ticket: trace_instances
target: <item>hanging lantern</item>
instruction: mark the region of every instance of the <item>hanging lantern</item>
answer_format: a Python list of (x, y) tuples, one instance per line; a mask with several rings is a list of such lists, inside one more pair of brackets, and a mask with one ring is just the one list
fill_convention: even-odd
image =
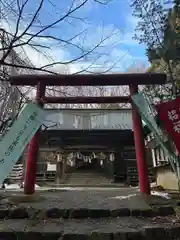
[(82, 158), (83, 160), (83, 155), (81, 153), (77, 152), (76, 157), (81, 160)]
[(111, 162), (113, 162), (115, 158), (114, 153), (110, 153), (110, 154), (109, 158)]
[(102, 160), (106, 158), (105, 154), (102, 152), (99, 154), (99, 158)]
[(88, 156), (84, 156), (84, 161), (85, 163), (89, 162), (89, 157)]
[(96, 156), (96, 155), (93, 151), (92, 156), (95, 160)]
[(70, 159), (67, 161), (67, 165), (73, 167), (75, 166), (75, 162), (74, 159)]
[(55, 161), (57, 156), (56, 152), (49, 152), (51, 153), (46, 153), (46, 157), (45, 155), (46, 161), (50, 162), (54, 162)]
[(57, 162), (62, 162), (63, 158), (62, 154), (61, 153), (57, 153)]
[(67, 156), (67, 165), (71, 166), (71, 167), (75, 166), (74, 153), (72, 152), (73, 153), (69, 153)]
[(74, 152), (70, 153), (67, 155), (67, 159), (70, 160), (74, 158), (74, 153), (72, 153)]
[(69, 165), (72, 167), (76, 166), (75, 165), (75, 161), (74, 160), (70, 160), (69, 164), (70, 163)]
[(104, 162), (103, 164), (103, 160), (100, 160), (100, 166), (103, 166)]

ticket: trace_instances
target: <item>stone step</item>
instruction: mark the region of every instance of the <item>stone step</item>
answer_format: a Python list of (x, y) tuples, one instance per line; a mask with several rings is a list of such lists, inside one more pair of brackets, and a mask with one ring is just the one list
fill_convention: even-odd
[(100, 173), (86, 172), (72, 172), (74, 173), (69, 173), (66, 178), (66, 183), (75, 184), (89, 184), (94, 185), (102, 183), (105, 184), (111, 183), (112, 180), (109, 179), (104, 176)]
[(155, 208), (139, 209), (135, 208), (133, 209), (120, 207), (120, 208), (109, 209), (105, 208), (83, 208), (77, 207), (65, 208), (51, 207), (42, 209), (38, 207), (33, 209), (33, 203), (31, 207), (25, 204), (27, 206), (23, 206), (15, 207), (17, 206), (7, 207), (0, 209), (0, 220), (3, 219), (35, 219), (33, 220), (44, 219), (45, 221), (48, 219), (85, 219), (89, 218), (93, 219), (110, 218), (114, 218), (139, 217), (145, 218), (147, 219), (153, 217), (160, 217), (175, 216), (175, 212), (173, 207), (168, 206), (164, 206)]
[(115, 219), (110, 218), (106, 219), (98, 219), (94, 220), (90, 219), (80, 220), (61, 220), (63, 219), (55, 220), (46, 220), (48, 221), (40, 220), (8, 220), (0, 221), (0, 239), (6, 240), (13, 239), (26, 239), (26, 240), (30, 239), (39, 240), (43, 239), (70, 240), (72, 239), (77, 240), (85, 239), (100, 240), (117, 240), (122, 239), (126, 240), (157, 239), (163, 239), (169, 240), (176, 239), (180, 239), (180, 223), (173, 224), (171, 218), (170, 220), (166, 219), (164, 221), (149, 219), (127, 218), (117, 218)]
[(109, 179), (101, 176), (97, 177), (93, 176), (83, 176), (85, 175), (81, 176), (70, 175), (67, 177), (78, 179), (95, 179), (95, 180), (99, 179), (106, 180), (104, 179), (108, 180)]
[(81, 180), (80, 178), (79, 180), (72, 178), (69, 179), (65, 180), (65, 183), (68, 184), (72, 184), (76, 185), (80, 184), (78, 185), (83, 184), (81, 185), (86, 184), (91, 184), (92, 186), (94, 185), (103, 184), (107, 184), (108, 182), (108, 184), (112, 183), (106, 180), (100, 180), (102, 181), (98, 180), (84, 179)]
[(52, 183), (46, 182), (46, 186), (54, 188), (72, 188), (71, 190), (78, 188), (83, 188), (84, 191), (87, 188), (92, 188), (93, 190), (96, 189), (104, 189), (109, 188), (113, 189), (126, 188), (125, 184), (121, 183), (113, 183), (112, 181), (103, 183), (102, 182), (94, 184), (90, 184), (89, 182), (88, 186), (86, 183), (78, 183), (80, 184), (74, 183), (69, 183), (65, 181), (65, 182), (59, 184), (55, 183)]
[(107, 187), (112, 184), (110, 183), (112, 182), (102, 181), (98, 181), (88, 180), (90, 181), (86, 180), (79, 180), (79, 181), (75, 179), (68, 179), (63, 182), (68, 186), (93, 186), (91, 187), (96, 186), (100, 186), (102, 185)]
[(87, 177), (88, 178), (105, 178), (107, 177), (102, 174), (100, 172), (99, 174), (97, 173), (98, 174), (94, 173), (70, 173), (67, 175), (73, 176), (79, 178)]
[(78, 178), (82, 178), (80, 179), (85, 178), (99, 179), (108, 179), (106, 177), (102, 176), (86, 175), (77, 175), (69, 174), (70, 177)]
[(68, 175), (71, 175), (79, 177), (98, 177), (96, 178), (101, 177), (106, 177), (104, 176), (100, 173), (99, 174), (91, 173), (71, 173)]
[(70, 178), (69, 179), (85, 180), (87, 179), (88, 180), (96, 180), (94, 181), (100, 180), (109, 181), (109, 179), (108, 178), (98, 177), (93, 178), (95, 177), (87, 177), (81, 176), (83, 177), (78, 176), (78, 177), (70, 175), (66, 177)]

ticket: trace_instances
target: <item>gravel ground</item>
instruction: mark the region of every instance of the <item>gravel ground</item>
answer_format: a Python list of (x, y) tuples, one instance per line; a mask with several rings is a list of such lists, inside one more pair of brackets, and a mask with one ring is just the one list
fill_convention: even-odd
[[(136, 189), (123, 189), (110, 190), (94, 190), (89, 191), (85, 190), (79, 191), (73, 190), (75, 191), (49, 191), (41, 192), (43, 191), (37, 192), (36, 196), (37, 201), (31, 201), (23, 202), (23, 192), (13, 192), (9, 191), (4, 194), (8, 197), (16, 199), (19, 195), (19, 205), (27, 207), (32, 207), (38, 209), (47, 209), (56, 207), (60, 209), (69, 208), (77, 208), (100, 209), (114, 209), (118, 208), (143, 209), (148, 209), (149, 207), (143, 199), (139, 196), (133, 197), (134, 194), (138, 193)], [(132, 197), (125, 199), (119, 199), (115, 197), (119, 196), (127, 196), (131, 195)], [(38, 198), (37, 196), (39, 196), (39, 201)]]
[[(141, 216), (146, 218), (154, 216), (168, 216), (174, 214), (176, 212), (173, 206), (174, 203), (167, 200), (160, 201), (152, 196), (148, 198), (148, 200), (138, 193), (138, 189), (117, 189), (113, 191), (111, 190), (99, 190), (95, 189), (90, 191), (84, 190), (79, 191), (75, 190), (63, 191), (41, 191), (31, 196), (26, 196), (21, 192), (11, 192), (13, 191), (4, 192), (4, 197), (0, 201), (0, 219), (43, 219), (52, 218), (56, 219), (63, 218), (83, 218), (122, 217), (137, 217)], [(151, 208), (152, 202), (154, 206)], [(121, 199), (118, 197), (124, 197)]]

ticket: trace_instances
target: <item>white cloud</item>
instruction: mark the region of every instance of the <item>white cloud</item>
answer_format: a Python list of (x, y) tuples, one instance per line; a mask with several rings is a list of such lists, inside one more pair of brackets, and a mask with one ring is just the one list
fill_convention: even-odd
[[(65, 61), (70, 57), (69, 53), (64, 51), (63, 48), (58, 47), (51, 45), (51, 41), (47, 39), (43, 38), (36, 40), (36, 42), (31, 42), (33, 43), (46, 46), (48, 47), (48, 48), (44, 50), (44, 48), (38, 47), (34, 47), (26, 43), (22, 46), (17, 47), (13, 48), (23, 61), (24, 60), (28, 63), (30, 63), (34, 66), (38, 68), (39, 68), (57, 61)], [(4, 29), (8, 32), (14, 35), (16, 27), (16, 25), (12, 23), (13, 24), (8, 24), (7, 21), (1, 21), (0, 27)], [(66, 69), (65, 71), (65, 66), (61, 65), (62, 66), (55, 67), (57, 66), (51, 67), (52, 72), (54, 70), (58, 72), (58, 68), (60, 68), (63, 72), (68, 70)], [(18, 44), (22, 42), (27, 42), (28, 38), (27, 36), (21, 38), (21, 41), (20, 41), (15, 44)], [(20, 35), (23, 31), (22, 27), (21, 27), (18, 32)]]
[(137, 40), (133, 39), (134, 33), (135, 32), (124, 32), (126, 33), (122, 33), (121, 36), (119, 43), (125, 44), (132, 47), (133, 45), (135, 48), (136, 44), (137, 46), (138, 44)]
[(143, 64), (144, 60), (144, 58), (134, 56), (129, 53), (125, 50), (115, 49), (113, 49), (109, 54), (108, 56), (104, 56), (104, 58), (99, 61), (97, 59), (96, 63), (92, 64), (92, 62), (87, 62), (89, 61), (78, 63), (74, 63), (69, 66), (70, 72), (70, 73), (74, 74), (73, 73), (79, 72), (85, 69), (86, 70), (90, 72), (103, 72), (107, 70), (108, 69), (110, 69), (111, 72), (123, 72), (127, 70), (133, 65), (135, 70), (135, 64)]
[[(114, 70), (122, 71), (123, 67), (122, 68), (122, 63), (124, 59), (128, 59), (129, 64), (132, 56), (127, 53), (127, 51), (121, 50), (116, 47), (116, 44), (118, 44), (119, 32), (115, 30), (114, 34), (107, 38), (103, 44), (97, 51), (95, 50), (96, 53), (91, 53), (86, 59), (82, 59), (78, 62), (66, 65), (56, 65), (49, 69), (59, 72), (66, 72), (73, 73), (88, 69), (90, 71), (103, 71), (109, 69), (113, 66)], [(45, 50), (44, 53), (36, 50), (32, 47), (28, 45), (24, 45), (23, 47), (19, 47), (15, 48), (16, 52), (24, 59), (28, 60), (36, 67), (41, 67), (48, 64), (58, 61), (64, 62), (72, 58), (71, 53), (66, 50), (66, 51), (62, 48), (57, 46), (53, 46), (49, 49)], [(94, 47), (98, 43), (102, 37), (102, 34), (106, 34), (106, 36), (112, 32), (113, 32), (113, 26), (108, 26), (101, 31), (100, 26), (97, 26), (97, 31), (93, 31), (94, 34), (90, 36), (89, 41), (84, 41), (84, 48), (90, 49)], [(51, 42), (46, 39), (42, 39), (35, 43), (44, 44), (50, 47)], [(5, 29), (13, 34), (14, 30), (13, 25), (9, 28), (7, 24), (3, 24)], [(22, 41), (26, 41), (25, 37)], [(94, 58), (96, 60), (93, 64)]]
[(121, 33), (119, 29), (115, 28), (113, 24), (109, 25), (101, 26), (103, 25), (86, 24), (82, 24), (81, 26), (82, 30), (84, 28), (86, 28), (86, 31), (75, 39), (73, 42), (76, 43), (81, 43), (86, 48), (88, 48), (96, 45), (102, 41), (101, 46), (102, 47), (109, 47), (113, 45), (118, 43), (121, 37)]
[[(78, 71), (89, 68), (90, 71), (103, 71), (109, 69), (112, 71), (122, 71), (131, 65), (135, 61), (141, 61), (142, 59), (136, 57), (131, 55), (127, 50), (121, 49), (121, 44), (131, 45), (135, 45), (138, 43), (132, 39), (132, 30), (134, 22), (133, 18), (127, 18), (129, 22), (129, 26), (128, 31), (121, 31), (115, 28), (113, 24), (104, 26), (105, 27), (86, 24), (81, 24), (77, 30), (77, 26), (72, 34), (79, 32), (79, 29), (86, 29), (86, 31), (78, 37), (72, 42), (82, 46), (83, 50), (87, 51), (97, 45), (102, 39), (107, 38), (94, 52), (74, 63), (66, 65), (67, 66), (59, 64), (50, 69), (59, 72), (67, 72), (74, 73)], [(65, 62), (77, 57), (82, 54), (80, 50), (73, 48), (69, 45), (68, 46), (56, 45), (51, 41), (47, 39), (37, 39), (36, 44), (42, 44), (51, 48), (47, 49), (38, 48), (38, 51), (31, 47), (32, 46), (24, 45), (23, 47), (19, 47), (15, 49), (21, 56), (22, 58), (27, 59), (36, 67), (41, 67), (50, 63), (58, 61)], [(15, 23), (7, 24), (7, 21), (1, 21), (1, 26), (13, 34), (15, 30)], [(18, 33), (22, 32), (22, 25)], [(66, 33), (64, 31), (64, 38), (66, 37)], [(92, 6), (90, 4), (89, 8)], [(87, 7), (86, 11), (89, 9)], [(25, 38), (21, 40), (25, 40)]]
[(135, 30), (138, 22), (138, 19), (132, 15), (131, 11), (127, 16), (125, 20), (126, 24), (125, 25), (125, 29), (122, 31), (121, 36), (120, 43), (121, 43), (131, 46), (139, 45), (138, 41), (133, 38), (135, 34)]

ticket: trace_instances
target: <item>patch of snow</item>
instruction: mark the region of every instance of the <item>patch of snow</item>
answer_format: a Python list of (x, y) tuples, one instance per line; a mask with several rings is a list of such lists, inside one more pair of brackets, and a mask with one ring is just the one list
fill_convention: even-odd
[[(10, 184), (9, 185), (7, 184), (3, 184), (5, 185), (5, 189), (11, 189), (12, 190), (21, 189), (20, 184), (16, 184), (18, 183), (14, 184)], [(40, 188), (40, 186), (39, 186), (36, 184), (35, 183), (35, 188)], [(24, 186), (24, 181), (23, 184)]]
[[(170, 195), (169, 194), (165, 192), (151, 191), (151, 195), (155, 196), (159, 196), (166, 199), (171, 199)], [(112, 197), (110, 198), (122, 200), (124, 199), (128, 199), (132, 197), (138, 195), (136, 194), (129, 194), (131, 195), (122, 196), (118, 196)]]
[(20, 185), (18, 184), (13, 184), (7, 185), (9, 184), (3, 184), (5, 185), (5, 189), (20, 189)]
[(166, 199), (171, 199), (171, 198), (169, 194), (165, 192), (151, 191), (151, 195), (158, 196), (159, 196)]
[(113, 199), (119, 199), (121, 200), (126, 199), (130, 199), (128, 198), (138, 195), (136, 194), (129, 194), (131, 195), (124, 196), (120, 196), (110, 197)]

